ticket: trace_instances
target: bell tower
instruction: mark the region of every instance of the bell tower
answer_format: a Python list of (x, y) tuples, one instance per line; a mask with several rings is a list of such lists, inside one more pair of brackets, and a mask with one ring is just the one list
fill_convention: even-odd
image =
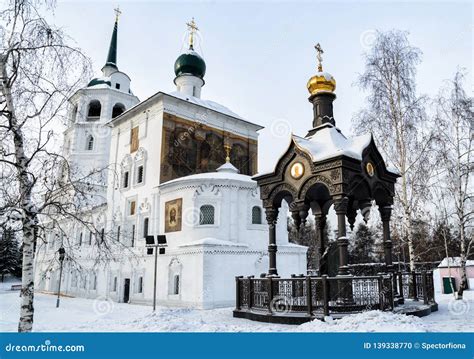
[(111, 132), (108, 122), (139, 102), (139, 100), (130, 89), (130, 79), (128, 75), (118, 69), (117, 62), (118, 23), (121, 12), (117, 7), (115, 11), (115, 20), (107, 56), (106, 62), (102, 69), (102, 76), (93, 78), (87, 85), (76, 92), (70, 99), (70, 108), (68, 126), (64, 134), (63, 154), (68, 160), (73, 173), (79, 177), (94, 173), (104, 172), (103, 174), (94, 176), (99, 184), (106, 184), (106, 171), (102, 170), (107, 167), (109, 163)]

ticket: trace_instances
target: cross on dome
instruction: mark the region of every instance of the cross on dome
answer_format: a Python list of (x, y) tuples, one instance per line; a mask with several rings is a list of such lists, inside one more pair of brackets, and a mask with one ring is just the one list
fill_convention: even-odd
[(317, 43), (314, 47), (315, 48), (317, 52), (318, 68), (318, 72), (322, 72), (323, 71), (322, 64), (323, 58), (322, 60), (322, 55), (324, 52), (320, 44), (321, 43)]
[(197, 26), (193, 17), (191, 21), (185, 24), (188, 26), (188, 30), (190, 33), (189, 41), (189, 45), (190, 49), (193, 49), (194, 41), (194, 35), (199, 29)]
[(122, 12), (119, 7), (118, 5), (117, 8), (114, 9), (115, 14), (116, 16), (115, 21), (118, 22), (119, 18), (122, 13)]

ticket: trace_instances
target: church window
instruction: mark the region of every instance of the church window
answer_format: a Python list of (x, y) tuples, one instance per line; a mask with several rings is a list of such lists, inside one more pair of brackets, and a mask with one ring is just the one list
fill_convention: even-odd
[(121, 85), (118, 83), (116, 83), (115, 87), (117, 88), (115, 89), (120, 89)]
[(123, 183), (122, 187), (124, 188), (128, 188), (129, 184), (129, 171), (125, 171), (127, 172), (124, 172), (123, 177)]
[(147, 255), (153, 255), (153, 248), (147, 248)]
[(137, 288), (138, 293), (143, 293), (143, 278), (141, 275), (138, 280), (138, 290)]
[(101, 104), (98, 100), (94, 100), (89, 103), (88, 113), (88, 117), (86, 118), (90, 121), (98, 120), (100, 118), (101, 112)]
[(135, 233), (136, 229), (135, 225), (132, 225), (131, 241), (131, 247), (134, 247), (135, 241)]
[(138, 167), (137, 174), (137, 182), (138, 184), (143, 183), (144, 171), (144, 167), (145, 166), (141, 165)]
[(130, 142), (130, 153), (136, 152), (138, 150), (139, 146), (139, 128), (138, 126), (131, 129)]
[(93, 150), (94, 146), (94, 139), (92, 135), (90, 135), (87, 137), (86, 146), (86, 150), (91, 151)]
[(252, 209), (252, 224), (262, 224), (262, 211), (260, 207), (258, 206), (254, 206)]
[(114, 105), (112, 112), (112, 118), (114, 118), (122, 114), (125, 110), (125, 106), (123, 104), (119, 103), (118, 103)]
[(135, 216), (136, 208), (136, 201), (133, 200), (129, 202), (129, 215), (133, 216), (134, 214)]
[(173, 293), (174, 295), (178, 295), (179, 294), (180, 284), (180, 277), (177, 273), (175, 276), (174, 274), (174, 282)]
[(211, 205), (204, 205), (200, 207), (200, 220), (199, 224), (201, 225), (205, 225), (214, 224), (214, 213), (215, 211), (213, 206)]
[(148, 217), (144, 219), (143, 226), (143, 237), (146, 237), (148, 235), (149, 223), (149, 219)]

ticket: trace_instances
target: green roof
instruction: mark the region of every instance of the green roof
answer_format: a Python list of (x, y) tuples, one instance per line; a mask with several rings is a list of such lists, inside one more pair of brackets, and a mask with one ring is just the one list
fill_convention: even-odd
[(94, 78), (88, 83), (87, 87), (95, 86), (96, 85), (105, 84), (109, 86), (109, 87), (111, 86), (111, 82), (102, 78)]
[(177, 59), (175, 63), (174, 69), (176, 76), (184, 75), (185, 74), (189, 74), (193, 75), (202, 79), (204, 77), (206, 70), (206, 65), (202, 57), (198, 53), (191, 49), (185, 53), (181, 54)]

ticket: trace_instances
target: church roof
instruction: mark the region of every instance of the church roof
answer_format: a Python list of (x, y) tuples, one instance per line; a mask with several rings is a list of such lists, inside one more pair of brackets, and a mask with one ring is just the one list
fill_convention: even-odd
[[(299, 148), (310, 156), (313, 162), (318, 162), (342, 156), (352, 158), (361, 161), (363, 152), (370, 144), (373, 140), (371, 133), (348, 138), (344, 136), (338, 128), (327, 124), (320, 128), (312, 135), (305, 138), (292, 134), (290, 138), (290, 142), (285, 150), (276, 163), (278, 163), (293, 142)], [(398, 171), (391, 167), (387, 167), (387, 170), (392, 173), (398, 175)], [(273, 171), (259, 173), (253, 177), (257, 177), (273, 173)]]
[(178, 178), (162, 183), (157, 187), (166, 187), (177, 183), (190, 182), (213, 181), (217, 182), (220, 181), (228, 181), (230, 180), (251, 183), (256, 186), (257, 184), (250, 176), (237, 173), (229, 171), (221, 171), (217, 172), (208, 172), (190, 175)]
[(311, 155), (313, 162), (317, 162), (342, 155), (359, 160), (362, 160), (362, 152), (370, 143), (372, 138), (372, 134), (366, 134), (350, 138), (345, 137), (338, 128), (330, 126), (321, 129), (308, 138), (303, 138), (292, 134), (292, 139), (296, 145), (306, 152)]

